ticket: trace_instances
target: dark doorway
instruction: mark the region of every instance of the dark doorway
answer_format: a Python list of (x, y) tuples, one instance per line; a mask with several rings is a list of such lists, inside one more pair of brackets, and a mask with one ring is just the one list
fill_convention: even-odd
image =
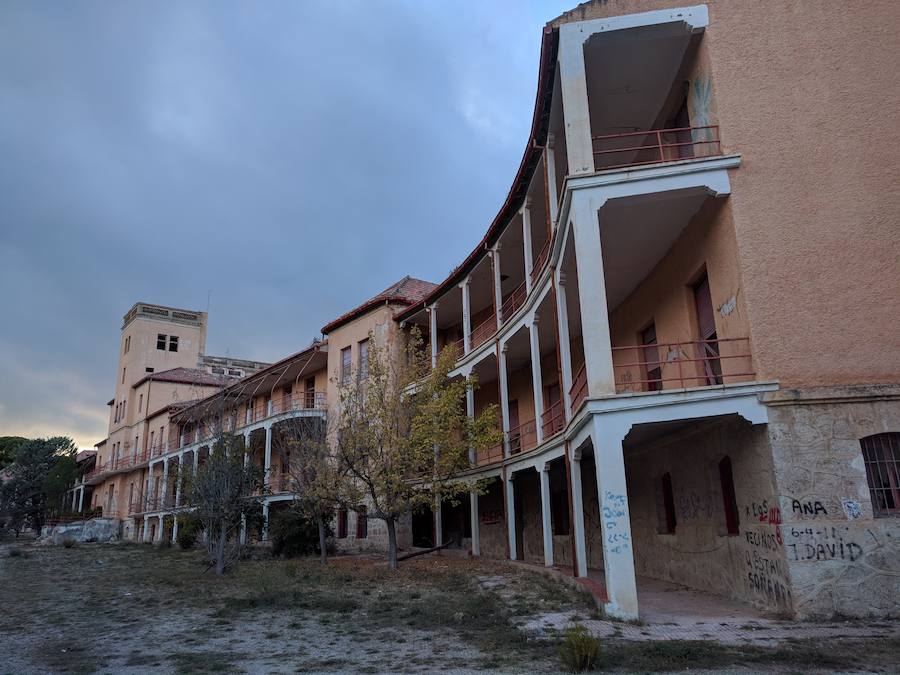
[(432, 509), (428, 508), (413, 513), (412, 518), (412, 542), (414, 547), (429, 548), (434, 547), (434, 518)]

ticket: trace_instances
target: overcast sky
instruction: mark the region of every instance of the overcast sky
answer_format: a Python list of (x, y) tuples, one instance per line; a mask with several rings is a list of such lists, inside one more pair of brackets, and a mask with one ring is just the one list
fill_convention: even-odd
[(522, 155), (532, 114), (542, 25), (577, 2), (532, 1), (412, 2), (19, 2), (4, 0), (0, 14), (0, 435), (70, 435), (84, 448), (105, 437), (108, 415), (105, 402), (112, 396), (122, 315), (138, 300), (204, 310), (209, 299), (208, 353), (273, 361), (307, 344), (325, 323), (407, 274), (438, 282), (472, 249), (501, 205)]

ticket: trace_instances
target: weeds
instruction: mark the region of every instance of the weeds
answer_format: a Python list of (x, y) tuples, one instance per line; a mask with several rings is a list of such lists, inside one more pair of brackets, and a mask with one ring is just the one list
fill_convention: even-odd
[(589, 630), (583, 625), (575, 625), (565, 630), (562, 644), (558, 648), (559, 656), (568, 672), (578, 673), (593, 670), (596, 664), (600, 650), (600, 643), (598, 638), (591, 634)]

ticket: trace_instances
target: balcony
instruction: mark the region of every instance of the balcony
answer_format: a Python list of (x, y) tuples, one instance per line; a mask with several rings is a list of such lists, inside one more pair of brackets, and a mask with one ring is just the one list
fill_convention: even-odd
[(101, 465), (96, 467), (84, 475), (84, 484), (95, 484), (105, 477), (134, 469), (148, 462), (151, 457), (149, 450), (133, 455), (122, 457), (114, 458)]
[(718, 125), (687, 127), (642, 131), (596, 136), (592, 138), (595, 166), (597, 170), (617, 169), (657, 163), (722, 155)]

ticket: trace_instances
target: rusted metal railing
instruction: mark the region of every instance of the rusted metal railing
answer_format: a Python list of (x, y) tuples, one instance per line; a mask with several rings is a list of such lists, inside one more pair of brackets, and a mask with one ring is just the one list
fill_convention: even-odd
[(595, 169), (601, 170), (709, 156), (717, 156), (722, 154), (718, 125), (701, 126), (650, 130), (604, 135), (593, 137), (593, 153), (595, 160)]

